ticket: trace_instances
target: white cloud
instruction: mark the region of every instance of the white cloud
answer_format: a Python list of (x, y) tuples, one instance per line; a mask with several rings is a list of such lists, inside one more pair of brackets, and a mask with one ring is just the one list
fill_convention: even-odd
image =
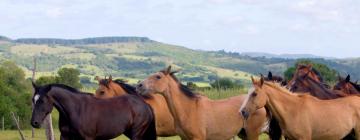
[(49, 8), (51, 9), (47, 9), (46, 12), (45, 12), (48, 17), (53, 18), (57, 18), (63, 15), (64, 14), (61, 8)]

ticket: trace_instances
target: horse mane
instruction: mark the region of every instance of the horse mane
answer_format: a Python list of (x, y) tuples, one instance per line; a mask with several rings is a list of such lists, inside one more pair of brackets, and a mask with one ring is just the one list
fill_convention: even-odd
[(147, 94), (145, 95), (139, 94), (136, 92), (136, 88), (133, 86), (124, 82), (124, 81), (120, 79), (115, 79), (117, 80), (112, 81), (117, 84), (122, 88), (129, 94), (136, 95), (140, 95), (146, 99), (152, 98), (151, 94)]
[(312, 68), (312, 70), (319, 78), (320, 82), (323, 82), (323, 77), (319, 71), (314, 68)]
[(46, 89), (45, 93), (46, 91), (46, 93), (50, 91), (53, 87), (56, 87), (64, 89), (69, 91), (73, 93), (86, 95), (93, 96), (93, 94), (91, 93), (84, 92), (80, 91), (77, 89), (67, 85), (63, 84), (49, 84), (44, 86)]
[[(185, 93), (183, 94), (190, 98), (196, 98), (200, 97), (198, 96), (199, 94), (192, 92), (194, 91), (186, 86), (187, 85), (182, 84), (174, 74), (175, 73), (171, 73), (169, 74), (172, 79), (178, 84), (180, 91), (182, 91), (182, 93)], [(161, 71), (161, 72), (165, 73), (162, 71)]]
[[(133, 95), (139, 96), (140, 94), (139, 95), (136, 91), (136, 88), (133, 86), (124, 82), (124, 81), (120, 79), (117, 79), (112, 81), (121, 87), (121, 88), (125, 90), (126, 93)], [(110, 81), (109, 79), (102, 79), (99, 81), (99, 85), (100, 84), (107, 87), (108, 88), (109, 88), (108, 83), (109, 85)], [(147, 95), (141, 95), (143, 97), (147, 99), (153, 97), (149, 94)]]
[(276, 89), (281, 91), (282, 92), (292, 95), (296, 95), (297, 96), (301, 94), (293, 94), (293, 92), (289, 91), (286, 87), (281, 85), (281, 83), (270, 81), (264, 81), (264, 84)]
[(117, 79), (112, 82), (114, 82), (120, 86), (129, 94), (137, 94), (136, 89), (134, 86), (130, 85), (119, 79)]
[(357, 89), (360, 93), (360, 85), (356, 84), (357, 83), (349, 82)]

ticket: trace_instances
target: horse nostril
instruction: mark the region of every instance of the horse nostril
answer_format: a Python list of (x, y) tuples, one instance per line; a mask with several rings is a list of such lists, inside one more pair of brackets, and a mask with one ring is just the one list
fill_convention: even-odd
[(246, 111), (242, 110), (241, 113), (245, 119), (248, 118), (248, 113)]

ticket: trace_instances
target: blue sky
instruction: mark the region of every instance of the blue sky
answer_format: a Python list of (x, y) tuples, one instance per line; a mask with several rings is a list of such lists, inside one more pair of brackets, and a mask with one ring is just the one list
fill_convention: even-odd
[(278, 54), (285, 53), (309, 53), (322, 56), (341, 57), (360, 57), (360, 0), (354, 0), (180, 0), (175, 1), (161, 0), (41, 0), (0, 0), (0, 34), (13, 38), (34, 37), (69, 38), (79, 38), (101, 36), (145, 36), (155, 40), (167, 43), (185, 46), (193, 49), (212, 50), (218, 50), (223, 49), (228, 51), (245, 52), (265, 52)]

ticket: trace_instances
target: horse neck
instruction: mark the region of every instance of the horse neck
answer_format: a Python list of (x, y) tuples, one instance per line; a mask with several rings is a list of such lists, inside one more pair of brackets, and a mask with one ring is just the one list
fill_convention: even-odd
[(359, 94), (360, 92), (350, 83), (346, 85), (349, 87), (344, 89), (346, 90), (345, 93), (352, 94)]
[(196, 99), (191, 99), (184, 94), (182, 92), (179, 88), (178, 83), (172, 80), (169, 81), (172, 81), (168, 83), (168, 88), (164, 94), (163, 94), (165, 98), (170, 111), (176, 122), (181, 124), (189, 120), (190, 120), (191, 115), (190, 115), (193, 109), (196, 109)]
[(309, 89), (310, 94), (320, 99), (333, 99), (338, 97), (336, 93), (335, 93), (331, 90), (326, 88), (322, 85), (320, 84), (322, 83), (317, 82), (314, 80), (308, 79), (303, 80), (308, 83)]
[(119, 84), (113, 83), (112, 82), (111, 89), (114, 90), (115, 96), (120, 96), (128, 94)]
[(311, 71), (309, 77), (310, 77), (315, 81), (321, 83), (322, 82), (319, 76), (312, 71), (312, 73)]
[(298, 98), (299, 97), (290, 94), (284, 93), (279, 93), (283, 91), (277, 91), (279, 90), (273, 91), (276, 89), (270, 89), (272, 90), (267, 90), (266, 94), (268, 98), (265, 107), (270, 110), (272, 114), (281, 125), (284, 125), (285, 123), (285, 116), (292, 115), (295, 110), (297, 110), (296, 106), (302, 103), (301, 102)]
[(79, 111), (80, 104), (84, 101), (81, 99), (73, 93), (67, 90), (61, 88), (55, 87), (53, 87), (48, 93), (49, 97), (53, 99), (55, 108), (59, 111), (60, 116), (63, 116), (67, 118), (67, 119), (71, 119), (72, 117), (76, 117), (76, 114), (72, 114)]

